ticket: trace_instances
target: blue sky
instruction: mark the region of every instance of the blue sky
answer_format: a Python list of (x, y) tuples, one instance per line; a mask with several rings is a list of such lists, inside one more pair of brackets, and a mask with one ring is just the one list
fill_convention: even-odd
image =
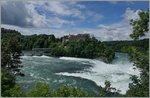
[(36, 1), (38, 2), (32, 1), (3, 1), (1, 7), (2, 5), (1, 10), (2, 14), (1, 19), (2, 27), (13, 29), (20, 31), (21, 33), (25, 35), (34, 34), (39, 34), (43, 33), (48, 34), (53, 34), (57, 37), (61, 37), (61, 36), (69, 34), (84, 33), (89, 33), (99, 39), (103, 41), (112, 40), (130, 40), (129, 34), (131, 34), (132, 30), (131, 26), (129, 24), (130, 19), (138, 19), (138, 13), (142, 10), (146, 11), (149, 7), (148, 2), (144, 1), (131, 1), (126, 2), (124, 1), (77, 1), (48, 1)]

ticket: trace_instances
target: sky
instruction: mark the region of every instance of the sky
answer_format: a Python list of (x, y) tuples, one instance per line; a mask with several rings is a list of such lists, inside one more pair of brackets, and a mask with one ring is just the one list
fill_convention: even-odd
[(88, 33), (93, 36), (102, 41), (124, 40), (130, 40), (132, 39), (128, 36), (132, 33), (132, 28), (130, 24), (130, 20), (132, 19), (136, 20), (139, 19), (138, 13), (143, 10), (145, 11), (149, 8), (148, 1), (2, 1), (1, 4), (1, 27), (7, 28), (10, 29), (14, 29), (20, 32), (24, 35), (41, 34), (53, 34), (57, 37), (61, 37), (65, 35), (71, 34)]

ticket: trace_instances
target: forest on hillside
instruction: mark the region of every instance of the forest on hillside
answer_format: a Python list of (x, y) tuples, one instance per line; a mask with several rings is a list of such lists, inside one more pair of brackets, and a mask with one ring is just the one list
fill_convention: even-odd
[(134, 40), (130, 41), (126, 40), (127, 41), (107, 41), (101, 42), (104, 44), (112, 49), (113, 49), (117, 52), (126, 52), (123, 50), (131, 46), (132, 46), (136, 47), (142, 51), (144, 51), (148, 50), (149, 46), (149, 39), (147, 38), (144, 39), (143, 39), (132, 41)]
[(89, 34), (81, 34), (72, 36), (75, 38), (66, 38), (66, 36), (59, 38), (55, 38), (55, 36), (53, 35), (39, 34), (41, 35), (29, 35), (27, 36), (23, 35), (22, 36), (20, 32), (12, 30), (8, 30), (3, 28), (1, 29), (2, 33), (2, 41), (4, 42), (8, 40), (13, 40), (10, 38), (15, 38), (19, 43), (21, 46), (22, 50), (31, 50), (35, 48), (50, 48), (51, 52), (51, 56), (57, 56), (55, 57), (62, 56), (74, 57), (89, 58), (100, 58), (104, 60), (106, 61), (104, 62), (110, 62), (113, 60), (114, 56), (114, 50), (106, 46), (104, 46), (106, 45), (100, 42), (102, 41), (99, 41), (94, 37), (91, 38)]
[(98, 40), (94, 37), (91, 38), (89, 34), (78, 34), (81, 36), (75, 35), (71, 35), (74, 36), (74, 40), (72, 36), (72, 38), (65, 38), (68, 36), (64, 36), (60, 38), (57, 38), (53, 35), (39, 34), (41, 35), (21, 35), (21, 33), (17, 31), (13, 30), (5, 29), (3, 28), (1, 29), (2, 33), (2, 41), (4, 41), (15, 37), (15, 38), (19, 43), (21, 46), (22, 50), (26, 50), (27, 51), (31, 50), (35, 48), (48, 48), (52, 51), (50, 52), (52, 56), (67, 56), (72, 57), (91, 58), (100, 58), (104, 60), (106, 62), (111, 62), (114, 58), (114, 52), (125, 52), (124, 50), (129, 47), (132, 46), (133, 46), (137, 47), (143, 51), (147, 50), (149, 48), (148, 41), (149, 43), (149, 39), (146, 39), (134, 41), (108, 41), (102, 42)]

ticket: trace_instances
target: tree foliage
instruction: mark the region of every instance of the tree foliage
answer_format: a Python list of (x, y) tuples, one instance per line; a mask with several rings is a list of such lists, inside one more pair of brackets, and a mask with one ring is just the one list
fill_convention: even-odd
[(49, 85), (45, 83), (39, 82), (37, 83), (36, 83), (35, 87), (26, 93), (25, 96), (30, 97), (87, 97), (89, 96), (87, 92), (79, 88), (74, 87), (66, 85), (61, 85), (59, 88), (55, 89), (51, 89)]
[(7, 89), (8, 90), (14, 87), (15, 85), (15, 76), (8, 71), (8, 70), (3, 68), (1, 71), (1, 94), (2, 96), (6, 96), (9, 95), (5, 92), (7, 91), (8, 93)]
[[(126, 95), (129, 96), (147, 97), (149, 96), (149, 48), (148, 48), (144, 51), (139, 50), (137, 47), (128, 47), (126, 50), (129, 54), (131, 58), (131, 59), (134, 63), (134, 67), (135, 66), (140, 69), (141, 73), (140, 72), (140, 77), (134, 76), (131, 77), (132, 83), (129, 84), (129, 90), (128, 90)], [(148, 26), (149, 28), (149, 11), (145, 12), (143, 11), (139, 13), (139, 15), (140, 19), (138, 20), (134, 20), (130, 21), (132, 22), (131, 24), (133, 29), (133, 33), (131, 35), (132, 38), (136, 40), (145, 35), (146, 34), (144, 33), (149, 31)]]
[(129, 40), (131, 41), (127, 40), (129, 41), (125, 40), (127, 41), (107, 41), (101, 42), (104, 44), (108, 47), (112, 49), (114, 49), (114, 51), (119, 52), (127, 52), (123, 50), (127, 49), (129, 47), (134, 46), (132, 47), (137, 47), (137, 48), (141, 50), (139, 51), (144, 51), (148, 50), (149, 46), (149, 39), (145, 38), (147, 39), (133, 40), (135, 41)]
[(51, 93), (50, 89), (49, 88), (48, 84), (44, 83), (42, 83), (38, 82), (33, 89), (26, 94), (27, 97), (48, 97), (52, 96)]
[(147, 34), (149, 30), (149, 10), (146, 11), (143, 11), (139, 12), (139, 19), (135, 20), (131, 20), (132, 29), (133, 31), (131, 35), (129, 36), (132, 38), (136, 40), (136, 39), (140, 39), (139, 38), (144, 36), (146, 32)]
[[(20, 59), (21, 53), (22, 51), (20, 46), (18, 42), (18, 37), (16, 37), (20, 34), (16, 33), (17, 35), (17, 36), (13, 34), (12, 34), (10, 38), (10, 36), (6, 36), (2, 39), (1, 58), (1, 84), (2, 82), (1, 86), (2, 92), (1, 91), (2, 96), (15, 96), (15, 95), (18, 96), (20, 95), (18, 91), (14, 92), (13, 91), (15, 90), (13, 89), (19, 90), (18, 86), (16, 86), (15, 80), (16, 80), (15, 76), (18, 75), (23, 75), (20, 71), (21, 63)], [(13, 95), (11, 94), (15, 94)]]
[(56, 95), (54, 96), (63, 97), (61, 96), (66, 97), (88, 97), (89, 96), (87, 92), (79, 88), (74, 87), (65, 85), (63, 85), (59, 87), (55, 92)]
[(6, 38), (2, 40), (2, 53), (1, 51), (2, 55), (1, 54), (2, 58), (2, 61), (1, 66), (5, 68), (10, 72), (14, 74), (20, 74), (20, 69), (18, 68), (22, 67), (21, 64), (20, 58), (22, 51), (22, 50), (16, 38), (17, 37), (12, 37), (8, 38), (6, 40)]
[(127, 96), (138, 96), (147, 97), (149, 94), (149, 53), (148, 49), (146, 52), (139, 51), (136, 47), (129, 47), (128, 49), (131, 59), (134, 63), (134, 67), (135, 66), (140, 69), (140, 77), (135, 76), (135, 75), (131, 77), (131, 79), (133, 82), (129, 84), (129, 90), (127, 92)]
[[(91, 58), (100, 58), (104, 60), (106, 62), (110, 62), (113, 60), (114, 56), (114, 51), (110, 48), (106, 46), (106, 45), (102, 43), (94, 37), (90, 37), (90, 36), (88, 33), (85, 37), (84, 34), (82, 38), (78, 37), (75, 36), (75, 38), (70, 40), (66, 42), (63, 42), (63, 40), (65, 37), (66, 36), (59, 38), (55, 38), (55, 36), (53, 35), (48, 35), (44, 34), (36, 35), (37, 34), (31, 35), (22, 35), (18, 32), (13, 30), (9, 30), (2, 28), (2, 39), (10, 38), (12, 37), (16, 37), (16, 39), (19, 43), (21, 46), (23, 50), (31, 50), (34, 48), (50, 48), (51, 50), (51, 55), (54, 56), (67, 56), (74, 57)], [(81, 33), (80, 36), (82, 35)]]

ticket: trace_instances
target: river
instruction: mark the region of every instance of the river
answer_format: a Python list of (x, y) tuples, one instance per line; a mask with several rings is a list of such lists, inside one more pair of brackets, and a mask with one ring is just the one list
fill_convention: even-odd
[(73, 57), (62, 57), (58, 58), (46, 56), (22, 56), (22, 62), (23, 68), (21, 68), (21, 71), (26, 75), (23, 77), (18, 76), (17, 79), (17, 83), (20, 84), (23, 90), (26, 91), (32, 88), (36, 81), (43, 81), (49, 84), (54, 88), (56, 88), (60, 85), (62, 84), (66, 84), (76, 86), (84, 89), (94, 94), (98, 94), (99, 92), (99, 86), (105, 87), (104, 86), (105, 79), (111, 82), (111, 86), (116, 88), (117, 89), (121, 90), (121, 93), (124, 94), (128, 90), (128, 86), (131, 81), (130, 79), (129, 79), (131, 75), (135, 75), (139, 76), (140, 72), (139, 73), (139, 69), (133, 69), (133, 63), (129, 61), (129, 58), (127, 54), (121, 53), (117, 53), (115, 54), (115, 58), (112, 63), (113, 64), (107, 64), (102, 61), (94, 59), (75, 58)]

